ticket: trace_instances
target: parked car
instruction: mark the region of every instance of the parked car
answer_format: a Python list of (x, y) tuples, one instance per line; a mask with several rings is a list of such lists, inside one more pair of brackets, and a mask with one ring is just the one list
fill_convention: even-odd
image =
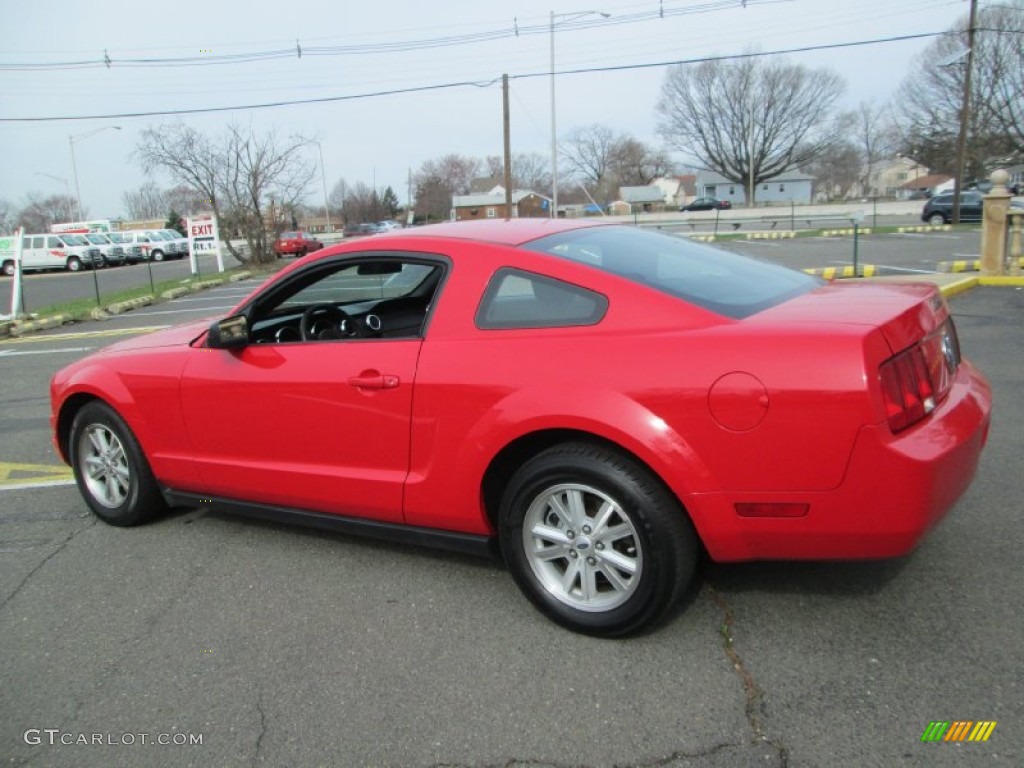
[(378, 225), (374, 223), (360, 223), (358, 224), (346, 225), (344, 229), (344, 236), (348, 237), (357, 236), (369, 235), (378, 233)]
[[(935, 225), (947, 224), (952, 222), (952, 211), (955, 198), (954, 193), (945, 193), (931, 197), (924, 205), (921, 217), (922, 221)], [(979, 192), (967, 191), (961, 193), (960, 202), (960, 222), (977, 222), (982, 220), (983, 194)]]
[(285, 267), (221, 319), (200, 321), (120, 342), (57, 372), (50, 385), (56, 449), (72, 469), (85, 502), (99, 518), (118, 526), (138, 525), (170, 506), (200, 506), (480, 554), (499, 547), (517, 584), (542, 612), (570, 629), (608, 637), (637, 632), (668, 616), (693, 576), (702, 549), (714, 560), (879, 558), (904, 555), (946, 514), (972, 481), (988, 434), (992, 396), (983, 375), (961, 358), (953, 316), (934, 285), (838, 284), (662, 233), (583, 220), (516, 219), (438, 224), (335, 245)]
[(386, 220), (375, 223), (377, 233), (397, 231), (402, 228), (397, 222), (390, 220)]
[(731, 202), (727, 200), (720, 200), (713, 197), (707, 196), (697, 198), (687, 205), (680, 207), (680, 212), (693, 211), (726, 210), (733, 208)]
[(308, 253), (323, 249), (323, 244), (309, 233), (301, 231), (293, 231), (289, 232), (282, 232), (273, 244), (274, 253), (279, 257), (286, 255), (304, 256)]
[[(930, 224), (937, 225), (952, 222), (953, 193), (949, 193), (932, 197), (924, 207), (921, 218)], [(967, 191), (961, 194), (960, 222), (980, 222), (983, 217), (983, 203), (984, 195), (979, 192)], [(1009, 204), (1012, 209), (1024, 209), (1024, 201), (1016, 200), (1010, 200)]]

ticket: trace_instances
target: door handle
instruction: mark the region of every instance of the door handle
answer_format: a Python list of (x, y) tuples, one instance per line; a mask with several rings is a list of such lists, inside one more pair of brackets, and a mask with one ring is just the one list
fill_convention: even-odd
[(388, 389), (397, 388), (400, 383), (399, 376), (382, 374), (375, 371), (368, 371), (356, 376), (348, 379), (348, 384), (359, 389)]

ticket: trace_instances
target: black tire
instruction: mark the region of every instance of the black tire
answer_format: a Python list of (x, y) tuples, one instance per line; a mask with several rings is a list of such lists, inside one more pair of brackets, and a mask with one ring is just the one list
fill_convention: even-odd
[(935, 226), (943, 225), (948, 223), (944, 214), (938, 213), (934, 213), (929, 216), (928, 220), (928, 224)]
[(77, 486), (91, 510), (101, 519), (112, 525), (124, 527), (138, 525), (165, 511), (167, 507), (147, 461), (134, 435), (120, 416), (105, 403), (94, 401), (82, 407), (74, 419), (70, 433), (69, 456)]
[(151, 252), (151, 257), (153, 261), (162, 262), (164, 259), (164, 253), (160, 250), (155, 250)]
[[(555, 446), (530, 459), (512, 476), (499, 509), (499, 540), (504, 557), (519, 587), (541, 612), (572, 631), (603, 637), (618, 637), (646, 630), (668, 615), (693, 577), (699, 553), (698, 538), (687, 515), (676, 500), (646, 468), (628, 456), (607, 448), (585, 443), (568, 443)], [(524, 535), (524, 529), (547, 533)], [(559, 505), (571, 519), (559, 515)]]
[(3, 275), (10, 277), (13, 277), (15, 273), (15, 264), (13, 260), (8, 260), (3, 262), (2, 271)]
[(82, 262), (77, 256), (72, 256), (68, 258), (66, 265), (67, 270), (73, 272), (78, 272), (82, 270), (83, 266)]

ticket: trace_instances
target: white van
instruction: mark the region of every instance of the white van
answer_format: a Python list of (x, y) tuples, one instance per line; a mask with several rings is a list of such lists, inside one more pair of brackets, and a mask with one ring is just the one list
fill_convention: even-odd
[(130, 244), (140, 246), (144, 260), (160, 261), (180, 255), (175, 244), (154, 230), (128, 230), (119, 232)]
[(114, 242), (107, 233), (98, 232), (82, 233), (82, 235), (87, 241), (99, 248), (104, 261), (104, 266), (119, 266), (125, 264), (127, 259), (124, 247), (122, 244)]
[[(23, 235), (22, 266), (23, 271), (50, 269), (66, 269), (70, 271), (79, 271), (87, 267), (97, 268), (103, 266), (103, 257), (98, 247), (88, 242), (82, 234), (60, 234), (46, 233)], [(4, 275), (12, 276), (15, 272), (14, 253), (13, 248), (0, 251), (0, 267)]]
[(103, 234), (107, 237), (114, 243), (122, 247), (125, 255), (125, 263), (130, 264), (135, 264), (144, 260), (142, 248), (123, 236), (124, 233), (114, 231)]

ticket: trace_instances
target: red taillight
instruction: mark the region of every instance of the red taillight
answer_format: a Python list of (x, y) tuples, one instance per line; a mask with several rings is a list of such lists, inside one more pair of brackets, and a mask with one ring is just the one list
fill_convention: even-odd
[(952, 384), (954, 374), (959, 364), (959, 348), (951, 317), (920, 342), (885, 362), (880, 369), (880, 381), (888, 423), (894, 433), (912, 426), (934, 410), (937, 404), (947, 395)]

